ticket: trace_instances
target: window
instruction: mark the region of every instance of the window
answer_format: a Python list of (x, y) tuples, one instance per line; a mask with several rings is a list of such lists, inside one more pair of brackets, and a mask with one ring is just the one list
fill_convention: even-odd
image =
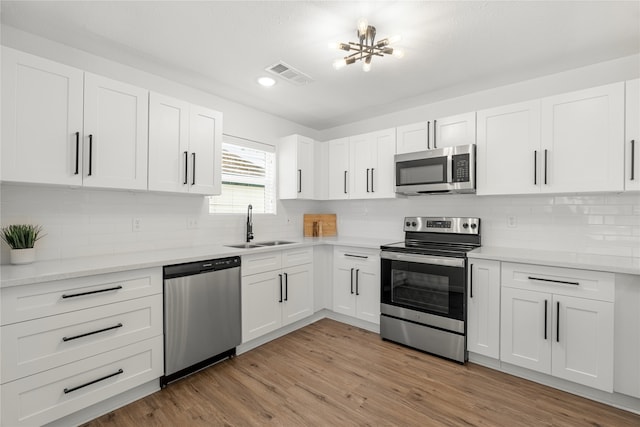
[(253, 206), (253, 213), (275, 213), (276, 200), (275, 179), (275, 147), (270, 145), (226, 135), (224, 134), (222, 146), (222, 176), (221, 195), (210, 197), (209, 213), (245, 213), (249, 204)]

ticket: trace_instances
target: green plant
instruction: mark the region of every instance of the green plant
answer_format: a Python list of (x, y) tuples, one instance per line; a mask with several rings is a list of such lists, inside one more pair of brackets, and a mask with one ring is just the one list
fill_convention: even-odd
[(45, 236), (41, 235), (42, 227), (28, 224), (15, 224), (0, 228), (0, 237), (13, 249), (20, 249), (33, 248), (36, 241)]

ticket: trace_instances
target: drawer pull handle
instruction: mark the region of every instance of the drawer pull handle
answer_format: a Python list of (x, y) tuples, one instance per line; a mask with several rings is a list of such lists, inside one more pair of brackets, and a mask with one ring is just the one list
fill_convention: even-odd
[(78, 335), (70, 337), (63, 337), (61, 341), (65, 342), (88, 336), (115, 329), (123, 327), (123, 323), (119, 323), (116, 325), (112, 326), (98, 330)]
[(347, 257), (357, 258), (364, 259), (368, 259), (368, 256), (356, 255), (345, 253), (344, 256)]
[(65, 394), (67, 394), (80, 389), (96, 383), (107, 379), (121, 374), (123, 373), (123, 369), (119, 369), (117, 372), (113, 373), (78, 386), (70, 388), (66, 388), (63, 390)]
[(122, 285), (119, 285), (114, 287), (103, 289), (85, 292), (73, 294), (64, 294), (63, 293), (62, 298), (67, 299), (65, 298), (70, 298), (82, 296), (99, 293), (117, 290), (122, 289)]
[(550, 279), (538, 278), (530, 276), (528, 276), (528, 279), (531, 280), (541, 281), (548, 282), (563, 284), (565, 284), (579, 286), (580, 284), (579, 282), (575, 282), (556, 280)]

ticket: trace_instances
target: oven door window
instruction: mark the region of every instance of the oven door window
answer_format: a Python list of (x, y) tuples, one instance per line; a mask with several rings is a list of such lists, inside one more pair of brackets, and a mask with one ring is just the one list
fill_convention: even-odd
[(428, 184), (447, 183), (447, 156), (438, 157), (415, 160), (400, 162), (396, 163), (396, 185), (413, 185)]
[(400, 261), (386, 261), (391, 265), (384, 280), (389, 280), (388, 285), (383, 287), (382, 302), (459, 320), (464, 320), (464, 288), (464, 268), (439, 266), (435, 265)]

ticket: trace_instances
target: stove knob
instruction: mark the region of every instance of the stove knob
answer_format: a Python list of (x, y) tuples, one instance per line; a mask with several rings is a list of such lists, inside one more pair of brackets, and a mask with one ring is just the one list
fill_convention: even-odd
[(468, 223), (463, 223), (463, 228), (466, 229), (470, 226), (469, 225)]
[(408, 221), (405, 223), (406, 227), (408, 227), (412, 224)]
[(416, 228), (417, 224), (416, 222), (412, 222), (411, 224), (414, 228), (415, 226)]
[(477, 227), (478, 226), (474, 223), (472, 223), (471, 226), (472, 229), (476, 229)]

